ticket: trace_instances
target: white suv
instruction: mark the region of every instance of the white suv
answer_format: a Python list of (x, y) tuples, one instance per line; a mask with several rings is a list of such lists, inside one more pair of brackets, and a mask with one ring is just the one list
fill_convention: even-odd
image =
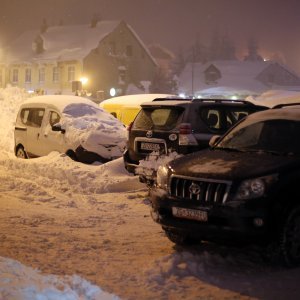
[(111, 115), (100, 108), (92, 101), (81, 97), (66, 95), (48, 95), (30, 98), (21, 105), (17, 117), (15, 128), (15, 153), (17, 157), (24, 158), (38, 157), (46, 155), (53, 151), (57, 151), (69, 155), (72, 159), (87, 163), (91, 163), (97, 161), (106, 162), (115, 158), (122, 156), (126, 141), (126, 130), (123, 124)]

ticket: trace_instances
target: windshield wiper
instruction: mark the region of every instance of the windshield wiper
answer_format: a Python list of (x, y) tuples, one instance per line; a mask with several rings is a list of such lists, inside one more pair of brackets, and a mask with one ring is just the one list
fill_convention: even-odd
[(221, 150), (233, 152), (247, 152), (244, 150), (235, 148), (227, 147), (216, 147), (212, 149)]

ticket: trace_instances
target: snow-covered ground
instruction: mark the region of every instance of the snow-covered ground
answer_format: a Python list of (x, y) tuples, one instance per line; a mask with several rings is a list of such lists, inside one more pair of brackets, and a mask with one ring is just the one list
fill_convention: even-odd
[(267, 265), (253, 248), (239, 249), (206, 243), (188, 248), (177, 247), (167, 240), (160, 227), (150, 219), (147, 189), (124, 169), (122, 159), (118, 159), (102, 165), (85, 165), (71, 160), (63, 154), (53, 152), (47, 156), (36, 159), (26, 160), (16, 159), (13, 154), (13, 130), (16, 113), (26, 94), (15, 88), (8, 88), (0, 91), (0, 191), (0, 299), (36, 299), (40, 300), (75, 299), (249, 299), (298, 299), (300, 295), (300, 268), (286, 269)]

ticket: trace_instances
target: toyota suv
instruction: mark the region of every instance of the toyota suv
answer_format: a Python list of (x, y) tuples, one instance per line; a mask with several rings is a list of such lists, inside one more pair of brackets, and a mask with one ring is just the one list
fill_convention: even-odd
[(222, 137), (212, 137), (210, 148), (181, 157), (164, 166), (159, 167), (157, 173), (157, 186), (151, 190), (152, 218), (161, 225), (169, 239), (177, 244), (184, 244), (192, 240), (203, 240), (217, 242), (231, 241), (265, 245), (267, 250), (272, 248), (271, 256), (289, 266), (295, 266), (300, 264), (300, 203), (298, 186), (300, 181), (300, 108), (281, 108), (268, 110), (250, 115), (237, 124)]
[(155, 156), (171, 155), (169, 153), (186, 154), (200, 150), (208, 147), (209, 140), (214, 134), (222, 135), (233, 125), (238, 121), (248, 115), (254, 112), (266, 109), (264, 106), (256, 105), (247, 101), (208, 99), (184, 99), (180, 98), (176, 99), (159, 98), (151, 102), (142, 104), (142, 109), (136, 117), (133, 123), (128, 126), (129, 138), (128, 136), (127, 148), (123, 156), (126, 169), (130, 172), (139, 175), (142, 182), (146, 182), (152, 184), (156, 174), (156, 169), (149, 173), (139, 172), (140, 168), (139, 166), (141, 161), (149, 158), (150, 153)]

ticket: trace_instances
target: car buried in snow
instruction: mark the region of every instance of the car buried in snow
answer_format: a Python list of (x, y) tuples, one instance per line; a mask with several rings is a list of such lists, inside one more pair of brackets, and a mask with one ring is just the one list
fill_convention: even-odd
[(47, 95), (30, 98), (21, 105), (17, 116), (14, 134), (15, 140), (15, 153), (18, 158), (30, 158), (48, 155), (50, 152), (55, 151), (66, 154), (76, 161), (87, 163), (99, 162), (103, 163), (122, 156), (126, 142), (126, 128), (122, 123), (89, 99), (68, 95)]
[(152, 218), (161, 225), (169, 239), (176, 244), (185, 244), (191, 241), (202, 240), (220, 243), (228, 241), (238, 243), (248, 243), (266, 246), (271, 256), (289, 266), (295, 266), (300, 264), (300, 201), (299, 197), (300, 167), (300, 106), (296, 108), (278, 108), (255, 113), (248, 116), (221, 137), (212, 137), (210, 148), (176, 159), (164, 166), (159, 167), (157, 174), (157, 186), (151, 190)]

